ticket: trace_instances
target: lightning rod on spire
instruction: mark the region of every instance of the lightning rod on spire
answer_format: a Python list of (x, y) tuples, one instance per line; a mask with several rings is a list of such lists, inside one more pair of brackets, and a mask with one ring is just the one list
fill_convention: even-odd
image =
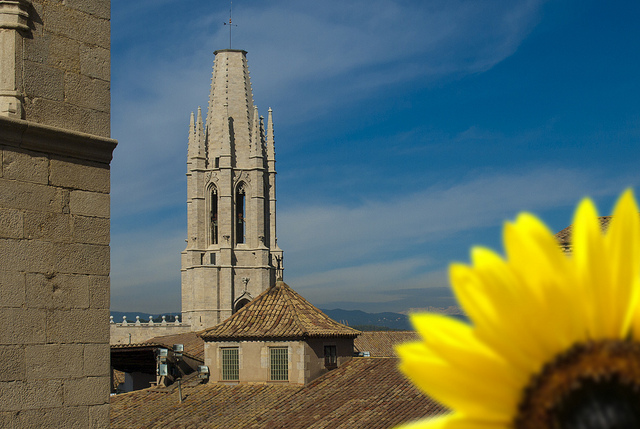
[(227, 23), (223, 23), (223, 25), (228, 25), (229, 27), (229, 49), (233, 48), (232, 47), (232, 40), (231, 38), (232, 34), (231, 27), (236, 26), (238, 25), (232, 24), (232, 2), (230, 2), (230, 7), (229, 22)]

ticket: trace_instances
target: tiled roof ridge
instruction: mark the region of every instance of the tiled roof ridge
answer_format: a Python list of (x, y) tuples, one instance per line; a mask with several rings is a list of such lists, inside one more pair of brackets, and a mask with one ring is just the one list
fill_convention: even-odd
[(285, 293), (283, 295), (284, 300), (290, 308), (289, 309), (292, 313), (294, 321), (300, 331), (301, 331), (303, 336), (308, 336), (310, 333), (306, 331), (302, 322), (300, 319), (295, 307), (295, 305), (292, 301), (291, 295), (294, 294), (298, 295), (298, 298), (304, 299), (289, 287), (283, 280), (276, 281), (276, 287), (282, 288), (284, 293), (288, 288), (289, 294)]
[(341, 324), (333, 320), (299, 294), (283, 281), (279, 279), (273, 287), (269, 288), (240, 310), (221, 323), (198, 333), (201, 338), (208, 340), (215, 338), (264, 338), (268, 337), (279, 338), (302, 338), (320, 336), (339, 336), (354, 337), (359, 335), (359, 331)]

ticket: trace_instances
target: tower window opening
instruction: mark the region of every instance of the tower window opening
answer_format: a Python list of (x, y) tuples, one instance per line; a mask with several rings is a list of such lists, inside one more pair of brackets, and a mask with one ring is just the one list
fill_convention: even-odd
[(238, 186), (236, 194), (236, 243), (240, 244), (245, 243), (246, 211), (245, 191), (242, 186)]
[(218, 244), (218, 201), (217, 190), (214, 188), (211, 192), (211, 211), (210, 215), (211, 229), (211, 244)]

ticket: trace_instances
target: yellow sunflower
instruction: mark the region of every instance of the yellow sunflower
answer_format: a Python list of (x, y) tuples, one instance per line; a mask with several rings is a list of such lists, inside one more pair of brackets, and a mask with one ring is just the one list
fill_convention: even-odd
[(450, 277), (456, 297), (470, 319), (470, 324), (436, 314), (416, 314), (410, 318), (423, 341), (399, 345), (396, 350), (401, 358), (400, 369), (423, 391), (453, 410), (450, 414), (421, 421), (405, 426), (412, 429), (577, 428), (640, 428), (640, 314), (638, 307), (640, 288), (640, 219), (632, 191), (628, 190), (618, 200), (608, 232), (602, 234), (593, 202), (586, 198), (581, 202), (575, 214), (572, 237), (573, 251), (571, 255), (564, 254), (549, 229), (532, 215), (523, 212), (515, 221), (504, 225), (505, 259), (486, 248), (473, 248), (471, 252), (472, 265), (451, 264)]

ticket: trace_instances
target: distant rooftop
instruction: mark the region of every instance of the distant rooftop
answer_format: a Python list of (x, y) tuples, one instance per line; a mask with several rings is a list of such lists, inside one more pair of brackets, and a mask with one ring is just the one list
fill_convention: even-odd
[[(555, 236), (560, 246), (564, 252), (570, 253), (572, 249), (572, 233), (573, 225), (570, 225), (557, 233), (556, 232)], [(613, 216), (603, 216), (598, 218), (602, 232), (606, 231)]]
[(402, 423), (443, 413), (446, 409), (432, 399), (424, 395), (397, 370), (398, 358), (355, 358), (347, 364), (327, 373), (306, 386), (299, 386), (284, 384), (249, 384), (227, 385), (217, 383), (203, 384), (185, 383), (182, 387), (184, 402), (179, 404), (177, 387), (170, 389), (151, 388), (113, 396), (111, 400), (111, 428), (152, 427), (173, 427), (194, 428), (209, 427), (232, 428), (278, 428), (299, 429), (313, 427), (386, 429)]
[(361, 332), (339, 323), (330, 318), (297, 293), (282, 281), (278, 281), (275, 286), (266, 290), (240, 310), (225, 321), (214, 327), (201, 332), (200, 336), (207, 341), (250, 340), (272, 338), (301, 339), (313, 337), (356, 337)]

